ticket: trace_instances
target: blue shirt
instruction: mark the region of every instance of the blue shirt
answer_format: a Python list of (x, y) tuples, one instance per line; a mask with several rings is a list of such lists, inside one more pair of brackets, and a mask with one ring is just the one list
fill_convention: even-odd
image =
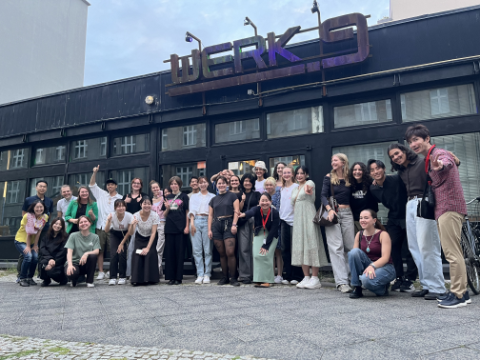
[[(42, 201), (42, 202), (45, 206), (45, 212), (49, 217), (49, 221), (51, 217), (51, 216), (54, 212), (53, 200), (50, 198), (45, 196), (43, 200), (36, 195), (34, 196), (28, 197), (26, 198), (22, 207), (22, 211), (27, 211), (31, 204), (38, 200)], [(45, 225), (44, 230), (48, 228), (49, 224), (48, 220)]]

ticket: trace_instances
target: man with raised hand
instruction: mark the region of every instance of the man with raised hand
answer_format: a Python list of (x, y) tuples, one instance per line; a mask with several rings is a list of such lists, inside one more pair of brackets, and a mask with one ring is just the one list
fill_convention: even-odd
[(105, 225), (109, 214), (114, 212), (114, 203), (116, 199), (122, 199), (122, 195), (117, 193), (117, 182), (111, 178), (107, 180), (105, 184), (107, 191), (100, 188), (96, 183), (96, 175), (99, 170), (99, 165), (93, 168), (93, 172), (90, 180), (89, 187), (97, 202), (98, 210), (98, 217), (96, 233), (99, 237), (101, 248), (98, 255), (98, 263), (99, 273), (96, 280), (103, 280), (105, 277), (103, 266), (104, 258), (104, 253), (108, 246), (109, 234), (105, 232)]
[(467, 209), (458, 169), (454, 156), (446, 150), (438, 148), (430, 143), (430, 136), (428, 128), (420, 124), (408, 127), (405, 138), (414, 152), (425, 156), (424, 171), (428, 172), (435, 197), (435, 215), (442, 248), (446, 259), (450, 265), (450, 274), (451, 282), (450, 293), (438, 297), (439, 307), (448, 309), (462, 307), (471, 302), (467, 289), (467, 281), (466, 268), (460, 240), (464, 218), (467, 213)]

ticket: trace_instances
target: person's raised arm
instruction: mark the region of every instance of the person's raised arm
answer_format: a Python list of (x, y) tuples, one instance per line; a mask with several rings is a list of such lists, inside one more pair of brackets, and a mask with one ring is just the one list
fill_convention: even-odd
[(104, 230), (107, 233), (109, 233), (111, 225), (112, 219), (112, 213), (110, 213), (107, 217), (107, 218)]
[(93, 168), (93, 171), (92, 176), (91, 176), (89, 185), (92, 186), (94, 186), (96, 183), (96, 175), (99, 169), (99, 165), (97, 165), (97, 166)]

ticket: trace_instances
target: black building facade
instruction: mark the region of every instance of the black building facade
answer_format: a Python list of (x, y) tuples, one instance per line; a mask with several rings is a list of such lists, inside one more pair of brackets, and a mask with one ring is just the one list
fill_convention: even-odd
[[(206, 92), (204, 101), (201, 93), (170, 97), (167, 92), (172, 81), (171, 72), (167, 71), (68, 91), (0, 106), (0, 259), (14, 259), (18, 256), (12, 243), (21, 219), (21, 208), (24, 198), (35, 193), (35, 182), (39, 179), (47, 180), (49, 187), (47, 195), (58, 201), (61, 184), (67, 183), (74, 187), (88, 183), (93, 167), (100, 164), (99, 183), (109, 176), (118, 180), (120, 194), (128, 193), (132, 177), (141, 177), (145, 187), (152, 178), (164, 185), (172, 175), (179, 175), (186, 185), (192, 175), (210, 175), (228, 167), (239, 175), (251, 171), (254, 161), (263, 160), (271, 170), (277, 161), (307, 165), (317, 186), (317, 203), (323, 177), (330, 169), (330, 156), (338, 151), (347, 154), (351, 163), (376, 158), (389, 164), (386, 148), (391, 142), (404, 142), (403, 135), (409, 125), (420, 122), (429, 127), (435, 143), (455, 153), (461, 160), (460, 172), (466, 198), (471, 199), (480, 195), (480, 117), (478, 111), (480, 100), (480, 39), (476, 35), (480, 29), (480, 6), (369, 27), (370, 57), (360, 63), (326, 70), (323, 81), (320, 71), (262, 82), (260, 107), (258, 95), (248, 95), (248, 89), (256, 90), (256, 84), (234, 86)], [(318, 55), (319, 44), (316, 40), (292, 45), (288, 49), (305, 60)], [(354, 40), (324, 45), (324, 53), (344, 51), (356, 46)], [(149, 95), (155, 100), (149, 105), (145, 100)], [(291, 64), (280, 61), (280, 68)], [(246, 67), (255, 65), (246, 61)]]

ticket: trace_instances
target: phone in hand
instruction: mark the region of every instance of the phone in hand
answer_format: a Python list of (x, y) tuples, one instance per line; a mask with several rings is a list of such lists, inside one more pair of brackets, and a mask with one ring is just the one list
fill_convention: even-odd
[(136, 254), (140, 254), (139, 255), (142, 253), (142, 249), (137, 249), (136, 252)]

